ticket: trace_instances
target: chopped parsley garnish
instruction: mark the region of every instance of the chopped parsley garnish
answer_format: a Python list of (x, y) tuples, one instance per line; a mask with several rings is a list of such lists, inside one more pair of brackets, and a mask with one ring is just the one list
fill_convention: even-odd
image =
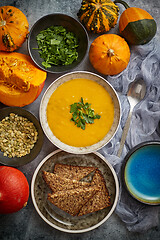
[(60, 26), (52, 26), (42, 31), (37, 35), (36, 39), (38, 44), (38, 48), (40, 56), (43, 60), (42, 65), (46, 68), (50, 68), (52, 64), (53, 65), (68, 65), (72, 63), (73, 61), (77, 60), (78, 56), (77, 48), (78, 46), (78, 40), (75, 35), (71, 32), (67, 32), (67, 31), (64, 27)]
[(72, 113), (72, 116), (71, 121), (73, 121), (77, 127), (81, 127), (84, 131), (85, 130), (86, 124), (92, 124), (94, 123), (94, 119), (100, 119), (101, 116), (97, 114), (95, 114), (93, 109), (90, 106), (92, 105), (87, 102), (85, 104), (82, 97), (81, 96), (81, 101), (70, 105), (70, 113)]

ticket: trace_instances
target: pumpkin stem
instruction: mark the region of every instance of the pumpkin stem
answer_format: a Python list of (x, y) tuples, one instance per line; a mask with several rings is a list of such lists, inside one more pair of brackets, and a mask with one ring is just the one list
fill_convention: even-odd
[(108, 57), (111, 57), (115, 55), (114, 50), (113, 49), (109, 49), (107, 52)]
[(5, 26), (6, 25), (6, 21), (5, 20), (1, 20), (0, 23), (0, 27), (3, 26)]
[(27, 203), (26, 201), (23, 206), (24, 207), (26, 207)]
[(0, 201), (4, 200), (3, 199), (2, 193), (0, 191)]
[(96, 5), (96, 9), (98, 9), (102, 7), (102, 4), (100, 3), (96, 3), (95, 7)]
[(114, 3), (119, 3), (123, 5), (126, 9), (129, 8), (130, 8), (128, 4), (124, 1), (120, 0), (115, 0)]

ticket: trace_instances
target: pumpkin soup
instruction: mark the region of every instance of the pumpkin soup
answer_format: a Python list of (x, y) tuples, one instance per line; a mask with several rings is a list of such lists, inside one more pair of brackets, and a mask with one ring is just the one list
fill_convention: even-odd
[[(47, 107), (47, 118), (49, 126), (54, 135), (62, 142), (71, 146), (80, 147), (84, 147), (92, 145), (98, 142), (103, 139), (110, 129), (113, 123), (114, 115), (114, 105), (111, 97), (105, 88), (96, 82), (91, 80), (81, 78), (79, 79), (73, 79), (64, 83), (57, 88), (53, 93), (50, 98)], [(81, 98), (83, 98), (83, 101), (89, 103), (91, 108), (94, 112), (100, 116), (100, 118), (95, 118), (93, 123), (91, 124), (86, 123), (85, 129), (78, 127), (72, 119), (71, 106), (75, 103), (80, 102)]]

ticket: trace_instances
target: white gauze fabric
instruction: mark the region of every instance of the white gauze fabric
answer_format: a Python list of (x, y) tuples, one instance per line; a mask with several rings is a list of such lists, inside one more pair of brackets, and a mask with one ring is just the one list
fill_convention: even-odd
[[(160, 206), (150, 206), (139, 202), (130, 196), (122, 183), (121, 171), (124, 158), (130, 149), (142, 142), (152, 140), (156, 140), (160, 141), (160, 138), (157, 134), (156, 130), (160, 117), (160, 45), (158, 39), (154, 38), (148, 44), (131, 47), (131, 56), (130, 61), (126, 69), (118, 75), (114, 76), (109, 76), (106, 78), (116, 90), (119, 94), (122, 110), (122, 116), (120, 125), (118, 130), (112, 141), (100, 150), (100, 151), (112, 165), (115, 169), (119, 179), (120, 185), (120, 192), (119, 201), (116, 208), (116, 213), (126, 225), (126, 226), (129, 231), (142, 232), (158, 225), (158, 215), (160, 210)], [(120, 158), (117, 157), (117, 153), (119, 149), (122, 133), (129, 111), (130, 106), (126, 96), (129, 84), (136, 78), (142, 78), (145, 80), (147, 87), (147, 92), (144, 100), (137, 104), (134, 109), (132, 116), (130, 127), (122, 154)]]

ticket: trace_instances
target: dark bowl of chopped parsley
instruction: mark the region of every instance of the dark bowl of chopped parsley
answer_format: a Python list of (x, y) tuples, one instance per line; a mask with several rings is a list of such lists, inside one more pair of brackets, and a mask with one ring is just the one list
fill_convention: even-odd
[(19, 167), (25, 165), (29, 163), (36, 158), (41, 150), (43, 143), (44, 136), (43, 131), (38, 119), (29, 111), (23, 108), (19, 107), (6, 107), (1, 109), (0, 110), (0, 164), (6, 165), (14, 167)]
[(88, 50), (88, 35), (85, 29), (79, 21), (70, 16), (64, 14), (56, 13), (54, 14), (50, 14), (43, 17), (38, 20), (32, 27), (29, 34), (28, 39), (28, 50), (31, 57), (35, 64), (42, 69), (48, 72), (53, 73), (58, 73), (65, 72), (69, 71), (74, 68), (81, 63), (85, 56)]

